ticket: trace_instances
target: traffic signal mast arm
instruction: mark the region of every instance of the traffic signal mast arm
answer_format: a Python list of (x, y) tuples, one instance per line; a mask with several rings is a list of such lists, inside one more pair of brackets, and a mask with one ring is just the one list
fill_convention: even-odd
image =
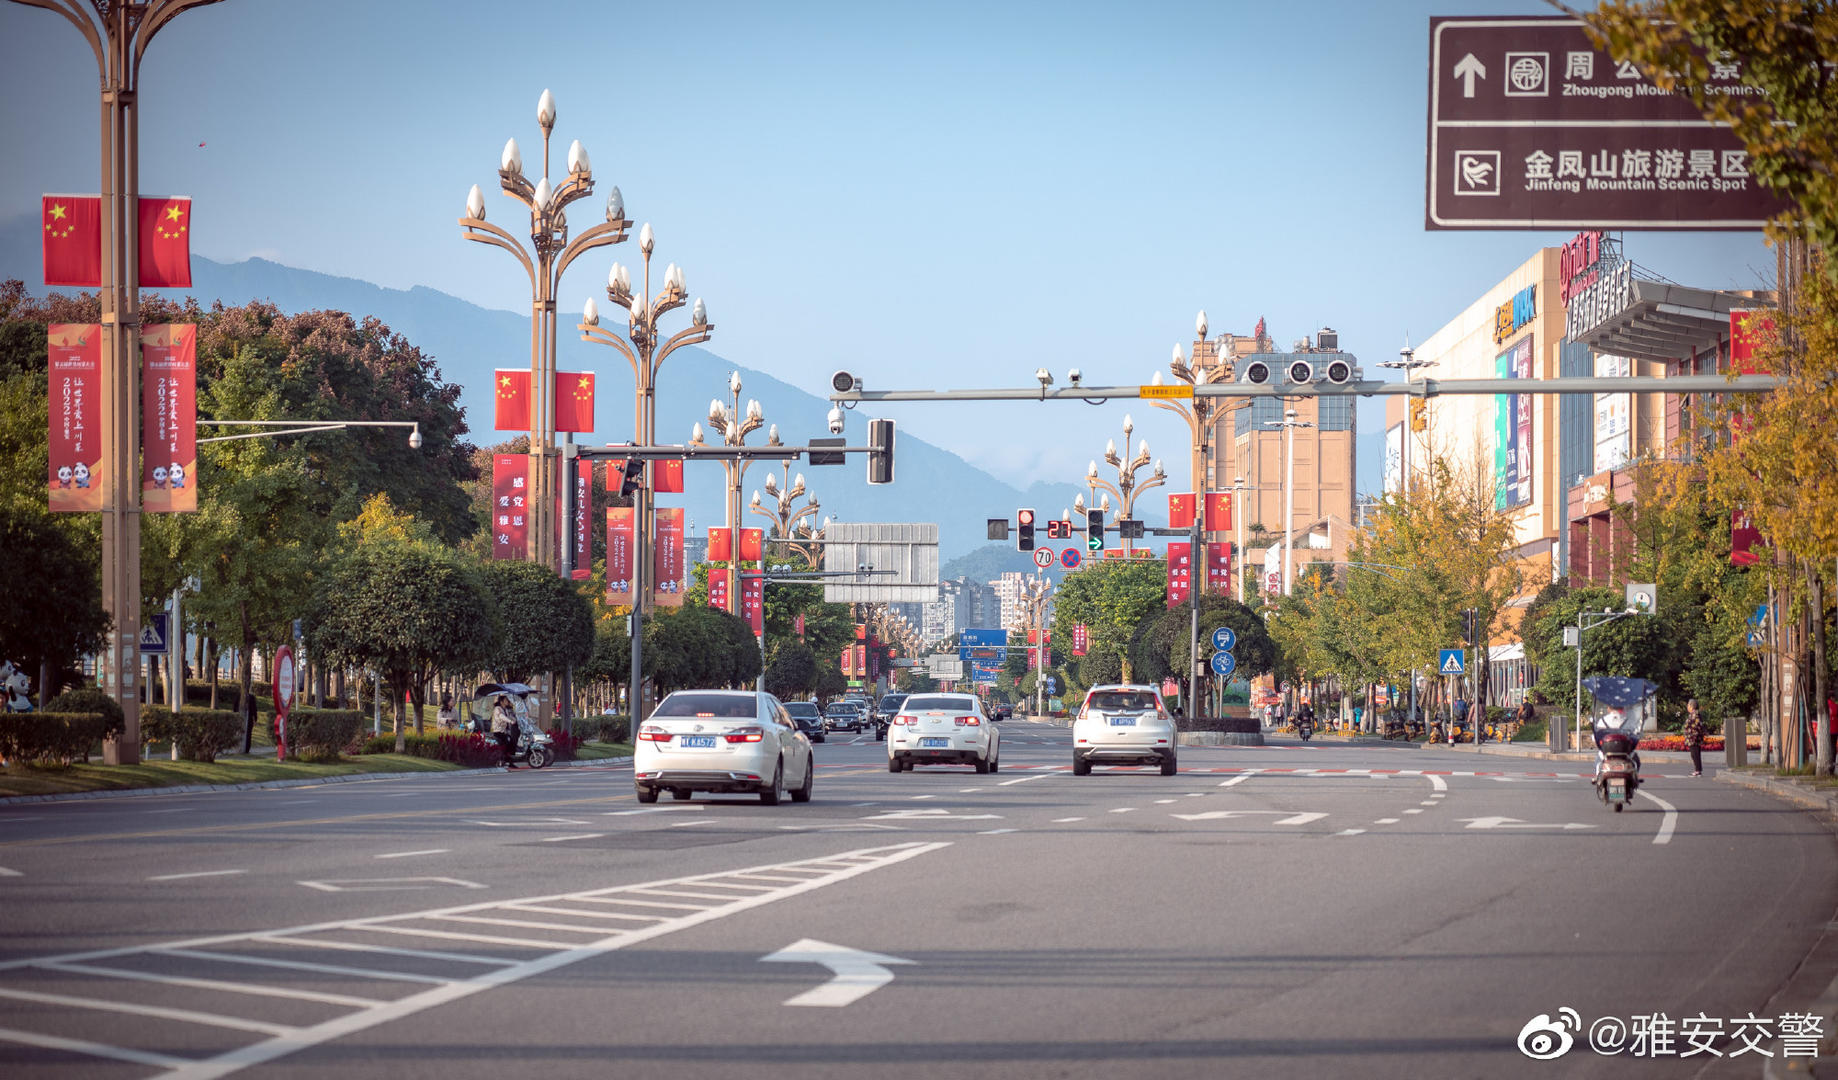
[[(1178, 387), (1195, 397), (1272, 398), (1402, 395), (1420, 397), (1540, 393), (1602, 394), (1625, 393), (1766, 393), (1781, 386), (1781, 378), (1773, 375), (1744, 375), (1730, 378), (1720, 375), (1690, 375), (1669, 377), (1645, 376), (1607, 377), (1573, 376), (1545, 379), (1444, 379), (1422, 378), (1407, 383), (1367, 380), (1337, 384), (1326, 382), (1292, 383), (1275, 379), (1263, 384), (1237, 382)], [(1051, 400), (1080, 401), (1093, 404), (1112, 399), (1143, 398), (1143, 386), (1080, 386), (1055, 389), (1032, 388), (1016, 389), (849, 391), (830, 394), (830, 401), (847, 406), (865, 402), (1008, 400), (1046, 401)]]

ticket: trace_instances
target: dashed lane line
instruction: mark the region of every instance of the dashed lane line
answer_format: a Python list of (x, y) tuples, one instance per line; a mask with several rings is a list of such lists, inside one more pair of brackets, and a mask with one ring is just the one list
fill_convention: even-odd
[(1000, 782), (997, 786), (1010, 786), (1046, 778), (1052, 774), (1048, 773), (1039, 773), (1039, 774), (1021, 777), (1014, 779)]
[[(14, 1027), (0, 1028), (0, 1041), (147, 1066), (179, 1080), (212, 1080), (558, 968), (857, 877), (950, 846), (947, 842), (911, 842), (841, 852), (836, 855), (601, 889), (485, 902), (242, 933), (0, 962), (0, 999), (56, 1006), (56, 1015), (122, 1013), (167, 1023), (139, 1028), (107, 1027), (160, 1047), (114, 1045)], [(157, 1000), (121, 1001), (110, 995), (123, 982), (151, 984), (176, 1002), (187, 1003), (200, 988), (235, 998), (276, 997), (314, 1002), (341, 1011), (323, 1022), (294, 1025), (162, 1004)], [(161, 1052), (168, 1044), (189, 1045), (165, 1034), (173, 1023), (223, 1029), (258, 1036), (255, 1040), (211, 1056), (189, 1057)], [(260, 981), (262, 969), (289, 971), (339, 975), (352, 992), (335, 994)], [(28, 987), (42, 971), (81, 975), (95, 996), (48, 993)], [(219, 964), (248, 969), (248, 980), (216, 977)], [(322, 962), (328, 950), (360, 960), (353, 966)], [(429, 974), (429, 961), (445, 963), (454, 974)], [(376, 935), (394, 935), (399, 944), (379, 944)], [(421, 987), (398, 998), (404, 984)]]
[(442, 854), (449, 853), (451, 849), (422, 849), (418, 850), (386, 853), (379, 853), (372, 857), (376, 859), (390, 859)]
[(599, 833), (590, 833), (588, 834), (576, 834), (542, 838), (540, 842), (551, 843), (603, 838), (607, 834)]
[(189, 872), (152, 876), (144, 880), (151, 882), (172, 881), (208, 877), (231, 876), (246, 874), (246, 869), (226, 869), (224, 870)]
[(1397, 818), (1382, 818), (1374, 820), (1373, 824), (1386, 825), (1399, 823), (1401, 819)]
[(1053, 823), (1073, 823), (1087, 820), (1083, 817), (1065, 817), (1067, 818), (1053, 819)]

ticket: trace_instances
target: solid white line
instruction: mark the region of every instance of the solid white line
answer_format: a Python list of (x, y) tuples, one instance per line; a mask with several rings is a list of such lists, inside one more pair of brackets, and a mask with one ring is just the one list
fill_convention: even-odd
[(1217, 786), (1223, 788), (1232, 787), (1249, 779), (1252, 774), (1248, 773), (1244, 773), (1225, 781)]
[(1130, 807), (1125, 807), (1123, 808), (1116, 808), (1109, 811), (1110, 813), (1117, 814), (1131, 812), (1135, 811), (1138, 808)]
[(1645, 797), (1659, 804), (1664, 809), (1664, 817), (1661, 825), (1652, 842), (1656, 845), (1668, 844), (1672, 838), (1676, 823), (1677, 809), (1670, 803), (1648, 792)]
[(24, 876), (22, 872), (4, 867), (0, 867), (0, 878), (7, 877), (20, 877)]
[(1343, 836), (1351, 836), (1365, 833), (1367, 830), (1359, 828), (1352, 828), (1339, 831), (1336, 835)]
[(602, 816), (628, 816), (654, 813), (680, 811), (704, 811), (706, 807), (694, 804), (659, 806), (625, 810), (606, 813)]
[(61, 1005), (84, 1009), (147, 1016), (209, 1026), (256, 1032), (277, 1036), (285, 1036), (296, 1030), (288, 1026), (179, 1009), (114, 1001), (0, 988), (0, 997), (46, 1004)]
[(395, 980), (444, 985), (457, 980), (403, 972), (286, 960), (201, 950), (177, 949), (155, 949), (161, 954), (222, 963), (228, 963), (306, 971), (380, 980)]
[(1175, 803), (1178, 800), (1172, 799), (1159, 799), (1154, 801), (1158, 805)]
[(1071, 823), (1086, 820), (1084, 817), (1065, 817), (1067, 818), (1053, 819), (1053, 823)]
[(981, 835), (994, 835), (1008, 833), (1013, 833), (1020, 830), (1012, 828), (1004, 828), (1002, 829), (986, 830), (979, 833)]
[(392, 859), (397, 858), (448, 853), (451, 849), (424, 849), (419, 850), (389, 853), (382, 853), (372, 856), (377, 859)]
[(177, 808), (169, 808), (142, 811), (146, 815), (160, 814), (166, 814), (193, 811), (196, 807), (181, 807)]
[(1420, 814), (1424, 811), (1420, 808), (1408, 808), (1402, 811), (1405, 814)]
[(507, 910), (522, 912), (559, 914), (574, 917), (598, 919), (635, 920), (650, 922), (662, 921), (667, 917), (609, 912), (593, 912), (535, 904), (524, 904), (511, 903), (502, 906)]
[(681, 821), (668, 823), (668, 827), (690, 827), (717, 824), (718, 822), (712, 819), (698, 819), (700, 820)]
[(1038, 774), (1000, 782), (997, 786), (1009, 786), (1041, 779), (1046, 778), (1053, 774), (1047, 773)]
[(596, 834), (578, 834), (544, 838), (541, 838), (541, 842), (560, 842), (601, 838), (607, 834)]
[(1427, 800), (1420, 803), (1419, 805), (1425, 807), (1433, 807), (1439, 804), (1437, 800)]
[(72, 974), (89, 975), (204, 990), (309, 1001), (360, 1008), (370, 1007), (384, 1003), (376, 999), (268, 986), (166, 975), (88, 964), (76, 964), (51, 961), (32, 965), (39, 968)]
[(172, 1069), (189, 1063), (185, 1059), (87, 1041), (33, 1033), (0, 1027), (0, 1040), (47, 1049), (58, 1050), (161, 1068)]
[(587, 926), (546, 922), (541, 921), (508, 919), (468, 915), (448, 915), (436, 917), (444, 921), (454, 921), (472, 924), (497, 925), (537, 929), (554, 930), (574, 933), (604, 935), (608, 928), (603, 926)]
[[(341, 951), (352, 951), (421, 959), (432, 959), (498, 967), (509, 967), (518, 962), (501, 958), (434, 950), (414, 949), (304, 937), (258, 936), (246, 940), (285, 946), (301, 946)], [(319, 927), (320, 931), (336, 927)], [(216, 939), (220, 941), (238, 940), (242, 939)]]
[(1382, 818), (1380, 819), (1375, 819), (1374, 824), (1386, 825), (1398, 823), (1401, 819), (1397, 818)]
[(563, 950), (573, 947), (574, 943), (555, 942), (531, 938), (514, 938), (372, 924), (353, 928), (368, 933), (385, 933), (513, 946), (534, 950), (551, 949)]
[(159, 881), (166, 881), (205, 877), (228, 876), (246, 874), (247, 870), (237, 869), (206, 871), (153, 876), (145, 879), (150, 882)]
[(915, 800), (927, 800), (936, 798), (937, 795), (928, 794), (919, 795), (910, 797)]

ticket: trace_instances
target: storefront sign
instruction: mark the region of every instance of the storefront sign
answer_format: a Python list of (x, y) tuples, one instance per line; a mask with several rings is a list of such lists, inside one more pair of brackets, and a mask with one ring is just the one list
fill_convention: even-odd
[(1599, 230), (1586, 230), (1578, 234), (1562, 246), (1560, 253), (1560, 299), (1566, 306), (1576, 293), (1596, 280), (1603, 256), (1604, 233)]
[[(1533, 394), (1495, 395), (1495, 431), (1494, 452), (1496, 509), (1510, 509), (1530, 503), (1532, 495), (1532, 412)], [(1496, 358), (1496, 376), (1503, 379), (1531, 379), (1533, 340), (1527, 336)]]
[(1577, 291), (1566, 309), (1566, 337), (1571, 341), (1584, 341), (1593, 330), (1634, 304), (1634, 287), (1631, 262), (1623, 260), (1610, 267), (1602, 268), (1597, 281)]
[(1536, 316), (1536, 285), (1523, 288), (1495, 311), (1493, 339), (1496, 344), (1503, 342), (1520, 329), (1534, 320)]

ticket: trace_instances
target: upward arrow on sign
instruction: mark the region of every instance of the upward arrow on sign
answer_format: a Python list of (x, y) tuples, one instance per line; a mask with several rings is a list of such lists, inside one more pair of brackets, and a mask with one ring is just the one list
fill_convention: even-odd
[(1463, 81), (1463, 98), (1473, 98), (1476, 78), (1486, 78), (1486, 68), (1472, 53), (1468, 53), (1454, 65), (1453, 76)]

